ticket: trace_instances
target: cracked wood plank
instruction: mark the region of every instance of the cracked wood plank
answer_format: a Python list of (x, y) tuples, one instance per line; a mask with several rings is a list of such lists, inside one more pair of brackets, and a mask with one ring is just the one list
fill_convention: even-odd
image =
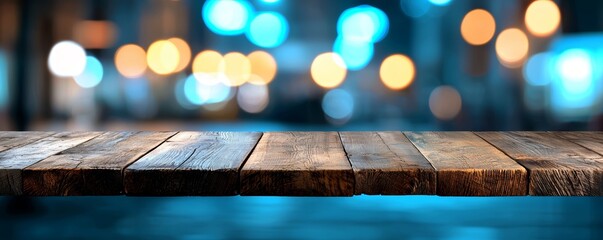
[(529, 170), (529, 195), (561, 196), (603, 196), (603, 157), (595, 152), (560, 137), (556, 133), (544, 132), (481, 132), (477, 134), (510, 156)]
[(52, 195), (66, 196), (71, 195), (117, 195), (123, 192), (122, 171), (125, 167), (156, 147), (177, 132), (106, 132), (101, 135), (89, 141), (51, 156), (28, 167), (23, 170), (23, 190), (25, 195), (39, 196)]
[(453, 196), (494, 196), (527, 195), (527, 171), (522, 166), (488, 143), (471, 132), (406, 132), (406, 136), (432, 164), (437, 172), (437, 194)]
[(235, 195), (239, 192), (239, 169), (262, 135), (262, 133), (254, 132), (180, 132), (140, 159), (132, 164), (124, 170), (124, 187), (127, 195)]
[(408, 195), (415, 194), (432, 195), (436, 194), (436, 172), (429, 162), (425, 158), (406, 137), (402, 132), (340, 132), (340, 136), (347, 155), (354, 171), (355, 179), (355, 194), (384, 195)]

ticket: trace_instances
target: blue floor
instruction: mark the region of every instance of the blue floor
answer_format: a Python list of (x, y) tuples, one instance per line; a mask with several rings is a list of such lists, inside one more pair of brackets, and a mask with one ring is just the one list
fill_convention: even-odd
[(0, 204), (3, 210), (0, 214), (0, 239), (90, 238), (95, 239), (131, 238), (192, 239), (370, 239), (374, 238), (393, 239), (597, 239), (603, 239), (603, 198), (585, 197), (472, 197), (400, 196), (358, 196), (350, 198), (274, 197), (181, 197), (173, 198), (121, 197), (56, 197), (25, 199), (1, 197)]

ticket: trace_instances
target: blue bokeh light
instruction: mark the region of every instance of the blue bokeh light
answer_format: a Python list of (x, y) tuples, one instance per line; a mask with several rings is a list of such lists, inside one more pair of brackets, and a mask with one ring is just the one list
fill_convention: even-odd
[(183, 85), (184, 89), (184, 95), (189, 102), (196, 105), (200, 106), (206, 104), (211, 104), (223, 102), (231, 97), (231, 87), (227, 86), (222, 83), (218, 83), (211, 85), (202, 83), (195, 78), (194, 75), (191, 75), (186, 78)]
[(410, 17), (417, 18), (422, 16), (426, 14), (430, 9), (432, 4), (427, 0), (401, 0), (400, 5), (402, 10), (406, 15)]
[(552, 59), (552, 54), (547, 52), (539, 53), (532, 56), (528, 59), (523, 69), (523, 76), (527, 83), (533, 86), (543, 86), (548, 85), (551, 81), (551, 72), (553, 72)]
[(265, 12), (255, 16), (251, 22), (246, 32), (247, 38), (254, 44), (261, 47), (267, 48), (271, 48), (279, 46), (287, 39), (289, 31), (289, 25), (285, 17), (279, 13), (273, 12)]
[(570, 48), (560, 53), (554, 61), (554, 76), (551, 92), (552, 103), (555, 111), (559, 114), (568, 117), (574, 117), (587, 116), (597, 97), (597, 91), (600, 92), (600, 81), (595, 81), (593, 69), (595, 69), (594, 63), (590, 52), (584, 49)]
[(358, 70), (362, 69), (368, 65), (372, 58), (374, 53), (374, 47), (373, 43), (369, 42), (365, 42), (353, 41), (346, 40), (340, 36), (336, 40), (333, 47), (333, 51), (337, 53), (341, 56), (349, 70)]
[(322, 107), (325, 114), (329, 117), (338, 120), (343, 120), (348, 119), (352, 116), (354, 108), (354, 100), (352, 95), (348, 91), (341, 89), (333, 89), (326, 93), (322, 101)]
[(238, 35), (244, 33), (248, 25), (249, 21), (254, 16), (254, 11), (251, 5), (248, 1), (240, 0), (226, 1), (228, 0), (209, 0), (203, 5), (202, 16), (207, 27), (213, 32), (220, 35)]
[(453, 0), (429, 0), (429, 3), (430, 1), (433, 5), (440, 6), (445, 6), (449, 5), (452, 1)]
[(83, 72), (79, 75), (74, 77), (75, 80), (78, 85), (83, 88), (91, 88), (97, 86), (101, 81), (103, 77), (104, 73), (102, 65), (100, 61), (96, 57), (90, 56), (86, 56), (86, 64)]
[(338, 34), (347, 40), (357, 42), (377, 42), (383, 39), (387, 35), (389, 28), (389, 20), (386, 14), (380, 9), (367, 5), (362, 5), (360, 6), (351, 8), (344, 11), (340, 16), (337, 23), (337, 28)]
[(6, 106), (8, 102), (8, 61), (7, 61), (5, 53), (0, 48), (0, 108), (2, 108)]
[(280, 0), (261, 0), (259, 1), (265, 3), (269, 4), (272, 4), (280, 2)]

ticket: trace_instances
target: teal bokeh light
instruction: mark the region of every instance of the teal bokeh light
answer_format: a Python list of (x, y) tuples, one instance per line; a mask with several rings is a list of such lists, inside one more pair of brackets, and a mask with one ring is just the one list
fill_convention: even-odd
[(336, 40), (333, 47), (333, 51), (337, 53), (341, 56), (349, 70), (358, 70), (362, 69), (368, 65), (372, 58), (374, 53), (374, 47), (373, 43), (369, 42), (352, 41), (346, 40), (340, 36)]
[(338, 120), (344, 120), (348, 119), (352, 116), (354, 108), (354, 100), (352, 96), (348, 91), (341, 89), (333, 89), (326, 93), (322, 101), (322, 107), (325, 114), (329, 117)]
[(337, 23), (337, 33), (348, 41), (361, 42), (377, 42), (383, 39), (387, 35), (389, 28), (389, 20), (386, 14), (380, 9), (367, 5), (363, 5), (351, 8), (344, 11), (340, 16)]
[(273, 12), (266, 12), (258, 14), (254, 17), (249, 26), (246, 32), (247, 38), (254, 44), (260, 47), (267, 48), (271, 48), (279, 46), (287, 39), (289, 32), (289, 25), (285, 17), (279, 13)]
[(92, 56), (86, 56), (86, 64), (83, 72), (79, 75), (74, 77), (77, 84), (83, 88), (91, 88), (97, 86), (102, 80), (104, 73), (102, 65), (100, 61), (96, 58)]
[(254, 10), (249, 2), (242, 0), (234, 0), (230, 1), (224, 0), (209, 0), (203, 5), (202, 16), (207, 27), (213, 32), (220, 35), (224, 35), (228, 36), (233, 35), (238, 35), (244, 33), (248, 25), (249, 21), (254, 16)]

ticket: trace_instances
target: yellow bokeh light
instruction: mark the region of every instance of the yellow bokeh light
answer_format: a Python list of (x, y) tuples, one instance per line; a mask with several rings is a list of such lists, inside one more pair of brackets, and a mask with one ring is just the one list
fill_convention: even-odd
[(347, 74), (347, 68), (344, 61), (338, 54), (329, 52), (318, 55), (311, 64), (311, 75), (316, 84), (324, 88), (334, 88), (342, 84)]
[(212, 85), (220, 82), (221, 78), (219, 77), (223, 75), (220, 68), (223, 60), (223, 56), (218, 52), (210, 50), (205, 50), (196, 55), (193, 61), (192, 66), (192, 71), (194, 76), (197, 80), (202, 82), (208, 85)]
[(121, 47), (116, 51), (115, 58), (115, 65), (119, 73), (128, 78), (134, 78), (139, 77), (145, 73), (147, 66), (146, 58), (146, 54), (145, 50), (141, 47), (137, 45), (133, 44), (128, 44)]
[(274, 78), (276, 74), (277, 70), (277, 65), (275, 60), (269, 53), (262, 51), (254, 51), (247, 56), (251, 64), (251, 71), (252, 75), (249, 80), (249, 83), (257, 85), (265, 85), (271, 82)]
[(246, 56), (241, 53), (237, 52), (231, 52), (224, 55), (220, 68), (228, 80), (225, 84), (232, 86), (239, 86), (247, 82), (251, 75), (251, 64), (249, 60)]
[(475, 9), (466, 14), (462, 21), (461, 26), (461, 34), (463, 38), (467, 42), (472, 45), (481, 45), (485, 44), (491, 40), (494, 35), (496, 27), (495, 19), (488, 11), (481, 9)]
[(531, 3), (528, 7), (526, 11), (525, 18), (525, 23), (527, 28), (529, 32), (538, 37), (544, 37), (549, 36), (555, 32), (559, 26), (561, 19), (561, 15), (558, 6), (552, 1), (547, 1), (539, 0)]
[(187, 42), (179, 38), (171, 38), (167, 40), (169, 41), (175, 45), (178, 51), (179, 55), (179, 61), (177, 66), (174, 72), (179, 72), (183, 70), (187, 67), (189, 63), (191, 58), (191, 51), (189, 46)]
[(167, 40), (160, 40), (155, 42), (150, 45), (147, 51), (147, 61), (149, 68), (158, 74), (163, 75), (169, 74), (175, 71), (179, 64), (180, 58), (179, 54), (178, 49), (175, 44)]
[(412, 60), (408, 57), (404, 55), (400, 54), (395, 54), (388, 57), (382, 62), (379, 73), (382, 81), (387, 88), (394, 90), (401, 90), (406, 88), (413, 82), (415, 75), (415, 66)]
[(528, 54), (529, 48), (529, 42), (527, 36), (520, 30), (515, 28), (511, 28), (505, 30), (499, 34), (497, 38), (495, 47), (498, 58), (501, 63), (506, 66), (511, 68), (518, 67), (524, 62)]

